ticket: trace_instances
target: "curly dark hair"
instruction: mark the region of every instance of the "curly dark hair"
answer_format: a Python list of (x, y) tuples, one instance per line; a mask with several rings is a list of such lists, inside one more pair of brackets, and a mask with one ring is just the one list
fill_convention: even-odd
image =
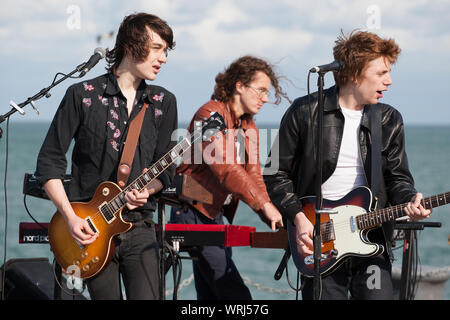
[(335, 60), (343, 61), (344, 67), (340, 72), (334, 72), (334, 76), (337, 86), (345, 86), (351, 79), (356, 80), (362, 73), (368, 62), (369, 62), (380, 57), (386, 57), (392, 65), (396, 62), (401, 50), (397, 44), (393, 39), (383, 39), (374, 33), (363, 31), (355, 30), (346, 36), (341, 30), (341, 35), (336, 39), (333, 53)]
[(173, 32), (169, 25), (163, 20), (155, 15), (144, 13), (137, 13), (126, 16), (123, 20), (118, 31), (114, 48), (106, 53), (106, 57), (107, 65), (106, 69), (111, 72), (115, 71), (126, 55), (130, 55), (135, 61), (140, 62), (144, 60), (148, 55), (150, 51), (150, 39), (147, 28), (148, 28), (157, 33), (167, 44), (167, 50), (173, 50), (175, 46), (175, 43), (173, 39)]
[(278, 105), (281, 101), (282, 96), (283, 97), (289, 100), (279, 84), (279, 77), (275, 74), (273, 65), (262, 59), (250, 55), (246, 55), (239, 58), (230, 64), (230, 66), (221, 73), (217, 74), (215, 80), (216, 84), (211, 99), (223, 102), (230, 102), (233, 98), (236, 83), (240, 82), (244, 85), (248, 85), (253, 79), (256, 72), (260, 71), (266, 74), (270, 79), (272, 86), (274, 87), (276, 100), (274, 103)]

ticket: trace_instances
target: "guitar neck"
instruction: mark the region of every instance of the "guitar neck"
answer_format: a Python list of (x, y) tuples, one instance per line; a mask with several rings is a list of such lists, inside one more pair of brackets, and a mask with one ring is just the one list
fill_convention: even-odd
[[(394, 220), (402, 217), (406, 215), (403, 209), (406, 207), (407, 203), (402, 204), (378, 210), (360, 215), (356, 216), (356, 222), (359, 229), (366, 229), (375, 227), (385, 222)], [(450, 201), (450, 192), (444, 193), (432, 196), (422, 199), (421, 204), (426, 209), (430, 209), (448, 204)]]
[(184, 154), (199, 137), (196, 137), (193, 133), (191, 135), (185, 138), (154, 164), (148, 168), (146, 172), (142, 174), (132, 182), (121, 192), (108, 203), (109, 208), (110, 207), (112, 212), (116, 212), (120, 209), (125, 206), (126, 202), (125, 198), (125, 194), (133, 189), (137, 189), (140, 193), (145, 188), (155, 179), (163, 172), (173, 164), (180, 156)]
[(188, 150), (198, 141), (206, 140), (225, 128), (225, 123), (222, 116), (216, 112), (211, 114), (210, 118), (205, 120), (202, 125), (199, 125), (197, 129), (181, 141), (153, 165), (149, 167), (147, 171), (143, 173), (111, 200), (101, 205), (99, 209), (106, 220), (108, 221), (114, 218), (117, 213), (126, 205), (125, 194), (135, 189), (140, 192), (143, 190), (162, 173), (167, 169), (182, 155)]

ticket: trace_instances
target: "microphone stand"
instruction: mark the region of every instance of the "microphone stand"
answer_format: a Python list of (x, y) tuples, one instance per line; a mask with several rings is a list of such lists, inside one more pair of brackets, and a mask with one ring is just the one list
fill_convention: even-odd
[[(51, 95), (49, 91), (63, 81), (70, 77), (77, 72), (80, 72), (84, 67), (87, 63), (82, 63), (74, 70), (68, 74), (64, 76), (55, 82), (55, 79), (49, 87), (43, 89), (33, 96), (28, 98), (27, 100), (17, 105), (12, 100), (10, 103), (11, 107), (12, 107), (10, 111), (3, 115), (0, 115), (0, 124), (8, 118), (13, 114), (18, 111), (22, 116), (26, 113), (21, 109), (29, 104), (31, 104), (34, 110), (39, 114), (39, 112), (36, 107), (34, 103), (35, 101), (40, 99), (43, 97), (49, 98)], [(2, 137), (3, 132), (0, 127), (0, 140)]]
[[(0, 124), (8, 118), (8, 124), (11, 115), (18, 111), (21, 115), (25, 115), (25, 110), (21, 109), (29, 104), (31, 104), (36, 113), (39, 114), (39, 112), (34, 103), (34, 101), (41, 99), (43, 97), (49, 98), (51, 95), (49, 91), (54, 87), (63, 81), (70, 77), (77, 72), (81, 72), (87, 63), (87, 61), (77, 66), (75, 70), (74, 70), (57, 81), (55, 81), (56, 77), (59, 73), (56, 74), (54, 79), (52, 83), (49, 87), (43, 89), (33, 96), (28, 98), (27, 100), (23, 102), (18, 105), (14, 102), (10, 100), (10, 105), (12, 109), (4, 115), (0, 115)], [(5, 240), (6, 238), (6, 231), (8, 210), (7, 209), (7, 199), (5, 199)], [(4, 296), (4, 286), (5, 284), (3, 280), (0, 289), (2, 292), (0, 299), (3, 300)], [(2, 274), (2, 279), (5, 280), (5, 273), (6, 268), (4, 268)], [(0, 140), (3, 135), (3, 131), (0, 126)], [(6, 196), (6, 186), (5, 188), (5, 198)], [(6, 156), (6, 158), (6, 164), (8, 161)], [(6, 251), (4, 255), (6, 258)], [(80, 76), (76, 78), (81, 78)]]
[(321, 290), (320, 262), (322, 254), (321, 249), (320, 218), (322, 213), (328, 213), (328, 210), (322, 210), (322, 202), (323, 202), (321, 189), (322, 181), (322, 170), (323, 156), (322, 152), (323, 148), (323, 123), (324, 101), (323, 91), (324, 83), (324, 72), (318, 71), (318, 109), (317, 113), (318, 119), (318, 128), (317, 137), (318, 137), (316, 153), (316, 197), (315, 220), (314, 230), (313, 234), (314, 270), (315, 274), (313, 282), (313, 296), (314, 300), (320, 300)]

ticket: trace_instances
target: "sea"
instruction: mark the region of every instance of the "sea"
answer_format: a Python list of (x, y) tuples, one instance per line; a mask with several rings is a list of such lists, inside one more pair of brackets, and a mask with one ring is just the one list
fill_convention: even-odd
[[(49, 126), (49, 122), (23, 122), (11, 120), (8, 127), (6, 121), (1, 124), (3, 136), (0, 140), (0, 252), (1, 265), (11, 259), (46, 258), (52, 263), (53, 257), (48, 244), (19, 244), (19, 222), (33, 222), (27, 211), (39, 222), (49, 222), (56, 209), (50, 201), (30, 196), (25, 197), (23, 193), (24, 177), (25, 173), (34, 173), (38, 153)], [(450, 126), (422, 126), (410, 125), (405, 127), (406, 139), (406, 147), (410, 168), (415, 180), (417, 190), (428, 196), (450, 191), (450, 171), (448, 167), (450, 162)], [(233, 247), (233, 259), (249, 288), (254, 299), (263, 300), (295, 300), (297, 296), (291, 286), (295, 288), (297, 281), (297, 272), (291, 258), (281, 279), (275, 280), (274, 276), (284, 254), (284, 249), (271, 249), (244, 247)], [(434, 209), (428, 222), (441, 222), (441, 227), (429, 227), (417, 232), (418, 270), (429, 267), (438, 268), (450, 268), (450, 206), (443, 206)], [(192, 273), (192, 262), (188, 259), (181, 259), (180, 287), (177, 293), (177, 300), (196, 300), (196, 295)], [(267, 227), (249, 207), (241, 202), (233, 224), (256, 227), (256, 231), (270, 231)], [(393, 266), (401, 268), (403, 251), (403, 240), (399, 239), (394, 249), (395, 260)], [(170, 269), (166, 277), (166, 299), (173, 299), (173, 273)], [(260, 129), (265, 129), (274, 136), (278, 126), (274, 124), (259, 124)], [(450, 281), (447, 281), (443, 299), (450, 300)], [(170, 207), (166, 206), (166, 217), (170, 212)], [(187, 253), (181, 252), (182, 257), (188, 258)], [(5, 223), (7, 225), (5, 242)], [(88, 298), (88, 292), (84, 293)], [(8, 161), (6, 166), (6, 155)]]

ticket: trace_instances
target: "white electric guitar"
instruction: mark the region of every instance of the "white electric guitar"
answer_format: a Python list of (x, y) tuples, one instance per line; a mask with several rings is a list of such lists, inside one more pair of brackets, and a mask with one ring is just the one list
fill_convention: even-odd
[[(403, 209), (407, 204), (398, 205), (374, 211), (368, 212), (372, 202), (372, 192), (366, 187), (357, 187), (340, 200), (334, 201), (323, 199), (322, 209), (332, 209), (338, 213), (331, 216), (322, 213), (320, 227), (321, 239), (323, 244), (320, 265), (320, 274), (325, 275), (334, 271), (346, 258), (351, 256), (368, 257), (380, 254), (384, 251), (384, 246), (368, 241), (368, 233), (385, 222), (397, 219), (406, 215)], [(314, 277), (314, 255), (300, 255), (297, 250), (295, 226), (289, 222), (288, 227), (288, 236), (294, 264), (305, 277)], [(422, 205), (425, 209), (429, 209), (448, 204), (450, 200), (450, 192), (437, 195), (422, 199)], [(312, 224), (315, 225), (315, 218), (316, 196), (301, 198), (303, 211)]]

